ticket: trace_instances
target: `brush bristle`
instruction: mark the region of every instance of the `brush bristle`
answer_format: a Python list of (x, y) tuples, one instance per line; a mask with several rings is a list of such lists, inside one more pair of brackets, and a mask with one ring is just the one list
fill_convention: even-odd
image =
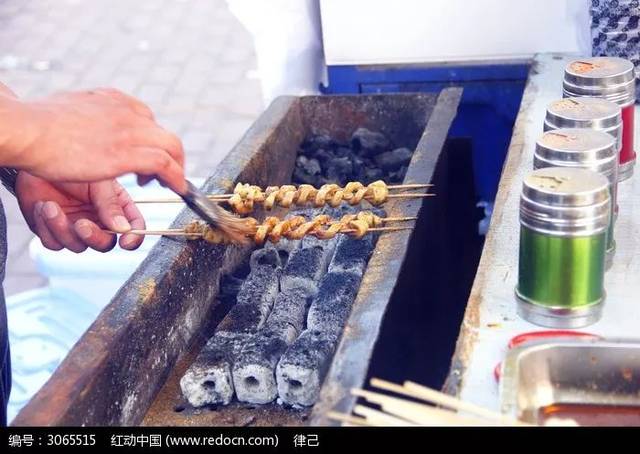
[(219, 216), (217, 220), (217, 228), (225, 234), (233, 243), (245, 245), (249, 243), (249, 235), (253, 234), (254, 230), (250, 222), (249, 223), (246, 219), (240, 218), (221, 208), (218, 210)]

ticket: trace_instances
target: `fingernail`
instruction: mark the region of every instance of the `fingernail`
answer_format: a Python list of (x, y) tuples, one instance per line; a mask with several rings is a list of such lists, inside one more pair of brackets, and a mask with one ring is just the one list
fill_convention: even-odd
[(58, 214), (58, 210), (56, 204), (53, 202), (45, 202), (42, 208), (43, 215), (48, 219), (52, 219), (55, 218)]
[(37, 201), (34, 207), (34, 210), (36, 214), (40, 214), (42, 210), (42, 208), (44, 204), (42, 201)]
[(134, 243), (135, 239), (136, 241), (136, 236), (134, 235), (124, 235), (121, 239), (121, 246), (126, 248), (127, 247)]
[(78, 234), (82, 239), (86, 239), (90, 238), (92, 234), (92, 230), (90, 226), (87, 222), (79, 222), (77, 223), (76, 224), (76, 231)]
[(129, 223), (125, 217), (121, 216), (117, 216), (114, 218), (114, 222), (118, 231), (125, 232), (131, 230), (131, 227)]

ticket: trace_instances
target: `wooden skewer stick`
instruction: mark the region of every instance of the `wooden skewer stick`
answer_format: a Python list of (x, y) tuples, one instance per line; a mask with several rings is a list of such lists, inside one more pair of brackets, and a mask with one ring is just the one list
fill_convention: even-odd
[(368, 421), (379, 426), (397, 426), (402, 427), (411, 426), (415, 426), (415, 424), (409, 421), (402, 419), (372, 408), (362, 405), (356, 405), (353, 410), (354, 414), (364, 417)]
[(437, 195), (434, 193), (420, 193), (418, 194), (390, 194), (386, 197), (389, 198), (419, 198), (434, 197)]
[[(105, 233), (120, 234), (152, 235), (173, 236), (202, 236), (202, 233), (195, 232), (193, 233), (188, 233), (183, 230), (185, 229), (171, 229), (153, 230), (135, 229), (125, 232), (117, 232), (105, 229)], [(374, 227), (368, 229), (367, 232), (389, 232), (405, 230), (412, 230), (412, 227)], [(347, 229), (339, 232), (340, 233), (353, 233), (357, 230), (351, 229)]]
[[(140, 204), (167, 203), (183, 203), (183, 200), (179, 198), (156, 198), (148, 199), (143, 198), (139, 199), (135, 199), (133, 203)], [(387, 199), (396, 198), (418, 198), (433, 197), (437, 195), (433, 193), (417, 193), (415, 194), (391, 194), (387, 195)], [(223, 202), (229, 199), (231, 195), (220, 194), (222, 195), (208, 195), (207, 198), (214, 201)], [(368, 196), (363, 199), (367, 200)]]
[[(515, 419), (468, 402), (464, 401), (411, 381), (404, 382), (404, 387), (375, 378), (371, 380), (371, 385), (382, 389), (386, 386), (388, 390), (397, 392), (412, 397), (456, 410), (474, 414), (483, 418), (495, 420), (504, 424), (515, 425), (523, 425), (525, 424)], [(395, 391), (395, 387), (402, 389), (403, 391)], [(393, 389), (389, 389), (389, 385), (395, 385)]]
[(461, 416), (455, 412), (448, 410), (436, 408), (428, 405), (411, 402), (407, 400), (359, 389), (352, 389), (352, 394), (364, 398), (369, 402), (377, 404), (381, 406), (383, 410), (394, 415), (420, 425), (451, 426), (481, 426), (492, 425), (485, 420)]
[(361, 426), (372, 426), (372, 424), (368, 422), (365, 418), (358, 417), (351, 415), (333, 411), (327, 412), (327, 417), (334, 420), (354, 425)]
[(511, 425), (518, 425), (522, 424), (517, 420), (481, 407), (471, 403), (466, 402), (438, 391), (423, 386), (409, 381), (405, 382), (404, 386), (400, 385), (376, 378), (372, 378), (370, 382), (371, 386), (404, 395), (452, 409), (457, 411), (470, 413), (488, 419)]
[(409, 189), (424, 188), (436, 186), (433, 184), (404, 184), (402, 185), (390, 185), (386, 187), (391, 190), (400, 189)]

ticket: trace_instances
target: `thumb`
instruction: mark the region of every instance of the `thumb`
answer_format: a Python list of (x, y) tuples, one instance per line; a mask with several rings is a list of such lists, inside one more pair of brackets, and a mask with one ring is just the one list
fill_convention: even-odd
[(90, 199), (97, 213), (99, 221), (107, 228), (116, 232), (122, 233), (131, 230), (131, 226), (127, 220), (120, 202), (119, 193), (119, 184), (114, 180), (106, 180), (100, 182), (89, 184)]

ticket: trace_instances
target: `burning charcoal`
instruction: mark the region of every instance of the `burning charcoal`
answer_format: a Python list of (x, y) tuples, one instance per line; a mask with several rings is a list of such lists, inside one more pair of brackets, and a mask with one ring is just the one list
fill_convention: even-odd
[(334, 154), (336, 158), (342, 158), (349, 157), (353, 155), (353, 151), (351, 149), (343, 147), (338, 147), (334, 153)]
[(320, 164), (317, 159), (313, 158), (310, 159), (304, 156), (298, 156), (296, 159), (296, 166), (302, 170), (309, 175), (317, 175), (321, 173), (321, 169)]
[(250, 336), (246, 334), (225, 332), (215, 334), (207, 343), (180, 381), (180, 386), (183, 394), (190, 404), (197, 408), (205, 405), (221, 403), (226, 405), (231, 402), (234, 392), (231, 371), (232, 358), (239, 352), (241, 347)]
[(359, 276), (363, 275), (370, 256), (375, 246), (375, 235), (366, 235), (360, 239), (352, 238), (348, 236), (342, 236), (339, 240), (333, 257), (328, 268), (328, 273), (336, 273), (340, 272), (351, 273)]
[(307, 292), (303, 289), (292, 289), (281, 292), (276, 299), (273, 310), (265, 324), (264, 328), (250, 338), (243, 346), (233, 367), (233, 378), (238, 399), (245, 402), (261, 404), (273, 401), (278, 395), (275, 374), (276, 366), (281, 357), (303, 329), (306, 309), (308, 305)]
[(375, 162), (385, 171), (389, 172), (397, 170), (403, 166), (408, 165), (411, 159), (413, 152), (406, 148), (398, 148), (394, 150), (378, 154), (375, 158)]
[(298, 167), (296, 167), (293, 172), (292, 179), (294, 183), (301, 184), (309, 184), (315, 187), (318, 183), (319, 178), (316, 176), (307, 174), (305, 171)]
[[(237, 298), (237, 305), (244, 305), (255, 308), (261, 313), (261, 322), (265, 320), (271, 309), (276, 296), (279, 290), (279, 283), (281, 271), (281, 267), (274, 265), (259, 265), (252, 268), (251, 272), (243, 284)], [(261, 323), (253, 329), (260, 328)]]
[(341, 158), (335, 158), (327, 162), (324, 174), (327, 179), (337, 182), (342, 185), (344, 185), (351, 175), (353, 170), (352, 163), (348, 156)]
[(365, 160), (357, 156), (353, 155), (351, 158), (352, 164), (352, 174), (353, 178), (352, 179), (356, 181), (364, 179), (365, 171)]
[(256, 259), (250, 273), (242, 285), (237, 297), (237, 301), (217, 327), (214, 335), (207, 343), (181, 380), (181, 388), (185, 397), (194, 406), (222, 403), (227, 405), (233, 397), (232, 372), (233, 362), (240, 350), (241, 345), (264, 324), (270, 312), (279, 289), (279, 278), (281, 269), (278, 264), (280, 260), (276, 251), (268, 250), (261, 257), (278, 257), (277, 264), (275, 259), (259, 264), (260, 260)]
[(365, 184), (369, 184), (373, 182), (384, 178), (384, 175), (381, 169), (377, 168), (370, 168), (372, 167), (365, 169), (365, 178), (364, 182)]
[(349, 272), (331, 272), (323, 277), (318, 293), (311, 304), (307, 318), (307, 328), (285, 353), (277, 366), (276, 373), (279, 397), (287, 404), (308, 406), (314, 404), (317, 399), (322, 381), (327, 371), (359, 287), (362, 276)]
[(281, 257), (280, 256), (277, 249), (269, 247), (265, 247), (260, 249), (255, 250), (251, 255), (250, 260), (250, 265), (252, 269), (262, 265), (272, 266), (270, 267), (277, 268), (282, 267)]
[(356, 151), (365, 151), (364, 154), (373, 155), (389, 149), (390, 145), (389, 140), (382, 134), (378, 132), (373, 132), (365, 128), (359, 128), (352, 134), (351, 141), (352, 148)]
[(312, 329), (321, 330), (326, 333), (331, 332), (341, 333), (348, 316), (351, 310), (351, 306), (359, 288), (361, 278), (363, 274), (357, 275), (353, 273), (337, 272), (332, 272), (325, 275), (322, 280), (319, 287), (318, 292), (311, 305), (307, 317), (307, 328)]
[(327, 162), (331, 160), (335, 157), (333, 153), (329, 151), (323, 149), (319, 149), (321, 150), (317, 150), (313, 155), (313, 158), (317, 160), (321, 165), (321, 166), (325, 166)]
[(335, 143), (331, 137), (327, 135), (322, 134), (320, 135), (315, 135), (310, 138), (304, 142), (303, 147), (304, 148), (311, 151), (315, 151), (319, 149), (330, 149), (334, 147)]
[(290, 254), (289, 259), (281, 277), (281, 286), (282, 290), (301, 288), (305, 289), (309, 295), (314, 295), (317, 291), (318, 283), (320, 279), (325, 272), (333, 254), (337, 241), (337, 237), (330, 240), (320, 240), (313, 237), (305, 237), (301, 242), (300, 247)]
[(285, 404), (294, 405), (311, 406), (317, 401), (322, 381), (328, 369), (339, 338), (334, 332), (327, 333), (317, 330), (306, 329), (287, 351), (278, 364), (276, 370), (277, 387), (279, 396)]

